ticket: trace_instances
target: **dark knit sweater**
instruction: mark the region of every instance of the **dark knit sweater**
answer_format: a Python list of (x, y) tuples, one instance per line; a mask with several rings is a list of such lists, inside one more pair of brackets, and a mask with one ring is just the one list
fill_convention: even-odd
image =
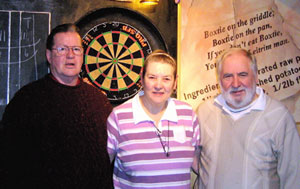
[(112, 177), (111, 168), (108, 155), (106, 149), (107, 138), (106, 125), (106, 120), (112, 109), (112, 107), (104, 95), (95, 88), (81, 81), (79, 85), (72, 87), (63, 85), (55, 81), (48, 75), (43, 78), (28, 85), (19, 90), (6, 108), (3, 118), (5, 141), (4, 146), (6, 149), (3, 155), (8, 173), (8, 177), (5, 188), (51, 188), (55, 189), (64, 188), (84, 188), (88, 189), (99, 188), (112, 188)]

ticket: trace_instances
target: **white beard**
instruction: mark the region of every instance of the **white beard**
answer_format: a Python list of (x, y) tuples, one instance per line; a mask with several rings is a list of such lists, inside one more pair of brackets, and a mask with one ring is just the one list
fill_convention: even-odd
[[(226, 103), (231, 105), (235, 109), (236, 109), (242, 108), (250, 104), (253, 100), (255, 96), (256, 92), (256, 84), (255, 82), (251, 88), (249, 88), (242, 86), (238, 88), (230, 87), (226, 92), (223, 88), (221, 84), (221, 87), (222, 95), (226, 102)], [(245, 90), (246, 94), (241, 100), (234, 99), (231, 95), (230, 93), (233, 91), (237, 91), (240, 90)]]

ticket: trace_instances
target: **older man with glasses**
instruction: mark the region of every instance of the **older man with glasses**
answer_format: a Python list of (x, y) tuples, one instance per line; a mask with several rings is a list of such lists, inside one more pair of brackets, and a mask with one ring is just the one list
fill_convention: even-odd
[(19, 90), (8, 105), (3, 116), (5, 153), (1, 155), (4, 159), (6, 175), (4, 188), (112, 188), (112, 174), (108, 155), (106, 149), (107, 136), (106, 129), (106, 120), (112, 108), (105, 95), (92, 86), (83, 82), (79, 75), (83, 61), (83, 51), (81, 38), (75, 25), (71, 24), (64, 24), (54, 28), (48, 37), (46, 55), (49, 65), (51, 73), (47, 75), (43, 78), (28, 85)]

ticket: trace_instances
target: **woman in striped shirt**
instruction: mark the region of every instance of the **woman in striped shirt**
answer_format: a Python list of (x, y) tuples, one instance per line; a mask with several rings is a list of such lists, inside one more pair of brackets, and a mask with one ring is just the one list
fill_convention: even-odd
[(107, 148), (111, 162), (114, 162), (114, 172), (113, 179), (115, 188), (186, 188), (190, 188), (190, 172), (195, 156), (195, 150), (199, 143), (199, 126), (197, 118), (190, 105), (170, 97), (177, 86), (177, 70), (176, 62), (170, 55), (160, 50), (152, 53), (146, 59), (141, 80), (144, 89), (133, 98), (114, 108), (108, 119), (107, 125), (108, 133), (108, 144)]

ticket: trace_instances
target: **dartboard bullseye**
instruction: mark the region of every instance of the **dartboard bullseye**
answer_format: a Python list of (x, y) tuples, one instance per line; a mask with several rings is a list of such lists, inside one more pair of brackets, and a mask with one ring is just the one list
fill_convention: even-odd
[(152, 52), (151, 48), (147, 40), (142, 33), (133, 27), (127, 24), (119, 22), (106, 22), (95, 26), (86, 33), (83, 38), (83, 44), (85, 51), (84, 58), (83, 71), (88, 78), (93, 84), (106, 93), (109, 100), (113, 102), (118, 102), (126, 100), (135, 95), (141, 88), (140, 78), (143, 68), (145, 57)]

